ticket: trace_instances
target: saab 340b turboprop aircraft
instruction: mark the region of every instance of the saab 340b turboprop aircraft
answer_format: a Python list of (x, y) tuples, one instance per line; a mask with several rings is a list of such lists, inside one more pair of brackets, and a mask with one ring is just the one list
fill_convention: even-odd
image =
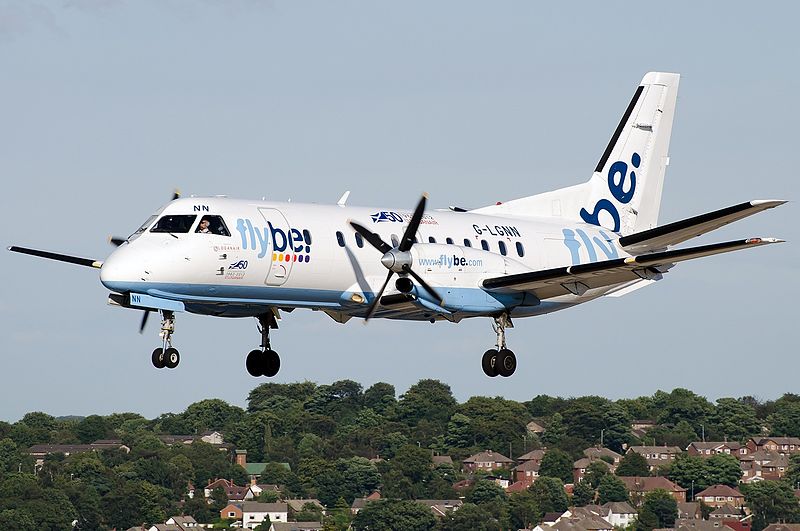
[(126, 239), (111, 239), (119, 246), (104, 262), (15, 246), (9, 250), (101, 269), (100, 280), (110, 291), (109, 304), (145, 310), (142, 329), (150, 311), (160, 311), (162, 345), (151, 354), (155, 367), (176, 367), (181, 357), (171, 343), (177, 311), (216, 316), (257, 318), (262, 347), (247, 354), (246, 368), (254, 376), (277, 374), (281, 360), (270, 344), (270, 330), (275, 329), (281, 312), (302, 308), (322, 311), (341, 324), (354, 317), (457, 322), (468, 317), (491, 317), (497, 345), (483, 354), (482, 367), (487, 376), (510, 376), (516, 369), (516, 356), (506, 347), (505, 329), (512, 326), (512, 318), (535, 316), (567, 308), (604, 296), (619, 296), (654, 283), (679, 262), (783, 241), (772, 238), (754, 238), (672, 250), (672, 246), (785, 202), (777, 200), (755, 200), (658, 227), (657, 223), (679, 80), (679, 74), (654, 72), (644, 75), (588, 182), (562, 189), (481, 208), (426, 211), (424, 195), (413, 212), (400, 209), (347, 207), (345, 194), (337, 205), (328, 206), (208, 197), (174, 198)]

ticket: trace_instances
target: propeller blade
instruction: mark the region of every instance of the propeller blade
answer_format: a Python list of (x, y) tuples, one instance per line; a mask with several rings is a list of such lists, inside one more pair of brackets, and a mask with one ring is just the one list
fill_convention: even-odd
[(119, 246), (126, 241), (126, 239), (118, 237), (110, 236), (108, 242), (116, 246)]
[(180, 191), (177, 189), (175, 189), (172, 196), (172, 200), (174, 200), (180, 198)]
[(411, 248), (414, 242), (414, 238), (419, 226), (424, 212), (427, 198), (427, 194), (423, 194), (417, 206), (398, 246), (398, 250), (405, 252)]
[(149, 310), (144, 310), (144, 312), (140, 326), (139, 331), (140, 334), (142, 334), (145, 328), (149, 315), (152, 312)]
[(419, 283), (422, 288), (426, 291), (441, 305), (443, 302), (442, 298), (438, 295), (434, 289), (429, 285), (415, 272), (407, 265), (403, 267), (404, 271), (410, 275)]
[(386, 279), (378, 293), (370, 305), (365, 319), (365, 323), (372, 318), (376, 310), (382, 296), (394, 272), (390, 270), (386, 278)]
[(353, 221), (349, 221), (351, 227), (374, 247), (382, 253), (384, 254), (392, 250), (392, 247), (382, 240), (380, 236), (359, 224)]

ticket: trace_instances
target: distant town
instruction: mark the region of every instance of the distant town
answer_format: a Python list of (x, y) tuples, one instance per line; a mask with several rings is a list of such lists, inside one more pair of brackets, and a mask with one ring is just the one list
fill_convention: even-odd
[(800, 531), (800, 396), (792, 394), (764, 402), (748, 396), (711, 401), (686, 389), (615, 401), (595, 396), (564, 398), (538, 395), (523, 403), (498, 397), (473, 397), (459, 404), (446, 383), (423, 379), (398, 397), (392, 384), (378, 383), (365, 389), (357, 382), (346, 380), (327, 385), (310, 382), (261, 384), (250, 392), (246, 410), (215, 398), (193, 403), (184, 412), (147, 419), (135, 413), (57, 418), (42, 412), (31, 412), (15, 423), (0, 422), (0, 530), (74, 530), (180, 531), (194, 529), (253, 529), (261, 531), (427, 530), (644, 531)]

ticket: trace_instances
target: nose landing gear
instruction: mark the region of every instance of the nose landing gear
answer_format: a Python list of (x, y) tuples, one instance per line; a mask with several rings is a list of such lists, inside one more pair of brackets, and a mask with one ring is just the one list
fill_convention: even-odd
[(505, 327), (513, 328), (513, 324), (508, 314), (502, 314), (501, 316), (495, 317), (492, 325), (497, 337), (496, 349), (489, 349), (483, 354), (481, 366), (485, 374), (490, 377), (495, 377), (499, 375), (505, 377), (509, 377), (515, 372), (517, 364), (515, 354), (510, 350), (506, 348), (505, 333)]
[(156, 348), (152, 353), (151, 359), (152, 363), (155, 367), (160, 369), (165, 367), (173, 369), (178, 366), (180, 359), (180, 355), (177, 349), (173, 348), (171, 342), (171, 337), (174, 332), (175, 320), (173, 311), (163, 310), (161, 312), (162, 319), (161, 328), (159, 335), (162, 340), (162, 347)]
[(276, 318), (274, 313), (271, 312), (258, 316), (258, 329), (261, 334), (261, 348), (252, 350), (247, 356), (246, 361), (246, 367), (247, 371), (251, 376), (256, 377), (263, 376), (272, 377), (276, 375), (280, 368), (280, 358), (277, 352), (271, 349), (269, 335), (272, 328), (277, 329), (278, 327)]

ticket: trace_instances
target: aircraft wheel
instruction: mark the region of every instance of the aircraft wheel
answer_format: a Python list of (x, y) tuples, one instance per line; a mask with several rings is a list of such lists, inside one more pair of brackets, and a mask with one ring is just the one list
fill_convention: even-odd
[(170, 347), (165, 351), (164, 356), (164, 366), (170, 369), (173, 369), (177, 367), (180, 361), (180, 356), (178, 350), (174, 348)]
[(258, 377), (262, 375), (262, 360), (263, 352), (258, 349), (254, 349), (247, 355), (246, 360), (246, 367), (247, 371), (250, 375), (254, 377)]
[(280, 368), (280, 358), (278, 354), (273, 350), (268, 350), (264, 352), (265, 358), (263, 368), (263, 375), (268, 377), (272, 377), (276, 375)]
[(483, 355), (482, 360), (482, 368), (485, 374), (490, 377), (496, 377), (498, 374), (496, 360), (497, 362), (498, 351), (494, 349), (491, 349), (486, 351)]
[(517, 365), (515, 354), (511, 351), (507, 349), (501, 349), (498, 354), (496, 363), (496, 367), (499, 374), (504, 377), (509, 377), (514, 373)]
[(151, 358), (152, 363), (154, 367), (160, 369), (165, 367), (165, 360), (164, 353), (162, 348), (156, 348), (153, 352)]

